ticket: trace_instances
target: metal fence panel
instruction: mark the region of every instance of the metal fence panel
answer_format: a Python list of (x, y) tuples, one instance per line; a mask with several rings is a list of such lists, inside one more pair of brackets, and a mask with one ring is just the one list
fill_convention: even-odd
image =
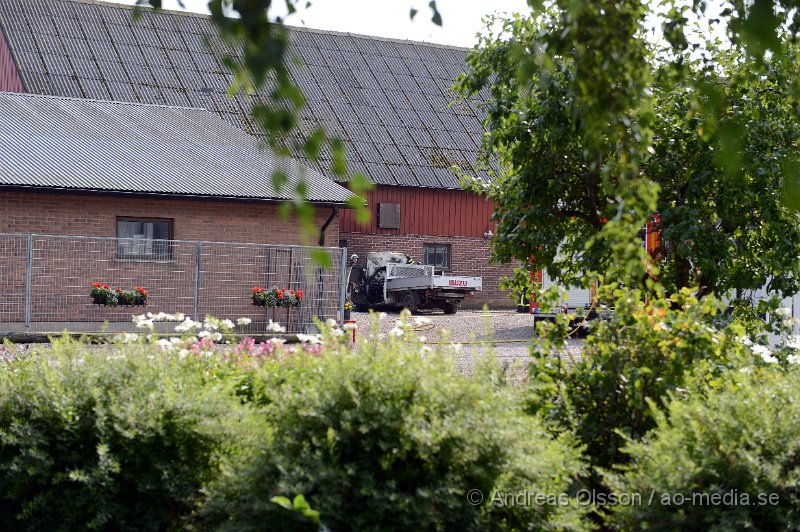
[[(156, 258), (131, 257), (130, 253), (123, 253), (122, 238), (11, 234), (0, 234), (0, 332), (27, 330), (55, 332), (67, 329), (74, 331), (131, 330), (131, 315), (146, 312), (182, 312), (188, 316), (202, 318), (208, 314), (231, 319), (247, 317), (254, 321), (250, 326), (237, 328), (237, 333), (264, 333), (270, 318), (279, 322), (293, 332), (315, 331), (314, 319), (338, 318), (341, 301), (342, 265), (345, 250), (338, 248), (323, 248), (330, 258), (330, 268), (320, 268), (311, 258), (312, 247), (185, 241), (166, 241), (158, 248), (163, 252)], [(93, 304), (89, 294), (92, 282), (104, 282), (115, 288), (131, 289), (135, 286), (142, 286), (150, 291), (147, 307), (107, 306)], [(279, 287), (303, 290), (305, 297), (301, 306), (288, 312), (284, 309), (267, 309), (251, 305), (250, 294), (254, 286)]]

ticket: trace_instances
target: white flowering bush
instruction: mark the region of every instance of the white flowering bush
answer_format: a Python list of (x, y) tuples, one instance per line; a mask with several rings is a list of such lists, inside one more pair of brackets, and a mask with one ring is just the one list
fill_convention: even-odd
[[(779, 307), (772, 312), (775, 318), (766, 330), (772, 335), (763, 333), (759, 334), (744, 335), (739, 338), (739, 342), (748, 349), (753, 356), (752, 363), (741, 368), (742, 372), (751, 374), (755, 368), (766, 366), (773, 366), (777, 368), (785, 368), (800, 365), (800, 337), (793, 334), (793, 330), (798, 324), (798, 320), (792, 316), (791, 308)], [(774, 344), (769, 344), (770, 338), (777, 339)]]

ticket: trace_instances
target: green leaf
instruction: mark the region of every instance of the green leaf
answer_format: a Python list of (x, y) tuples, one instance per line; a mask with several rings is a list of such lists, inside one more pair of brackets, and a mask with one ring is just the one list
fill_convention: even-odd
[(291, 502), (287, 497), (281, 496), (275, 496), (270, 499), (270, 501), (288, 510), (293, 510), (292, 500)]
[(430, 0), (429, 6), (432, 11), (432, 16), (431, 21), (438, 26), (442, 26), (442, 17), (440, 13), (437, 8), (436, 1), (434, 0)]
[(286, 173), (280, 170), (276, 170), (272, 173), (271, 178), (272, 184), (276, 192), (280, 193), (283, 187), (288, 181), (288, 177)]
[(332, 165), (332, 172), (337, 176), (343, 178), (346, 176), (347, 171), (346, 152), (344, 144), (341, 139), (335, 138), (332, 142), (332, 154), (333, 158)]
[(330, 255), (326, 250), (322, 249), (312, 249), (310, 254), (311, 259), (317, 264), (324, 268), (327, 268), (331, 266), (331, 259)]

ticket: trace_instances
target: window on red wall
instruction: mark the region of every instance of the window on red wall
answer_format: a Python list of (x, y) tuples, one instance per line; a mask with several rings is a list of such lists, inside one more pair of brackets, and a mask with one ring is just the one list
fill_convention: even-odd
[(436, 269), (451, 270), (451, 244), (424, 244), (423, 249), (423, 259), (425, 265), (433, 265)]
[(136, 218), (118, 217), (117, 222), (117, 254), (119, 258), (152, 260), (167, 259), (171, 257), (170, 241), (173, 233), (173, 223), (172, 219)]

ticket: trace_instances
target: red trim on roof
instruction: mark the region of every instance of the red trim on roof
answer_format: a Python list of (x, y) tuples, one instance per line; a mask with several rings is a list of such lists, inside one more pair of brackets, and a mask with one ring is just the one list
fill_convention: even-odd
[(21, 79), (13, 58), (5, 36), (1, 31), (0, 33), (0, 91), (11, 92), (16, 92), (20, 93), (24, 91)]

